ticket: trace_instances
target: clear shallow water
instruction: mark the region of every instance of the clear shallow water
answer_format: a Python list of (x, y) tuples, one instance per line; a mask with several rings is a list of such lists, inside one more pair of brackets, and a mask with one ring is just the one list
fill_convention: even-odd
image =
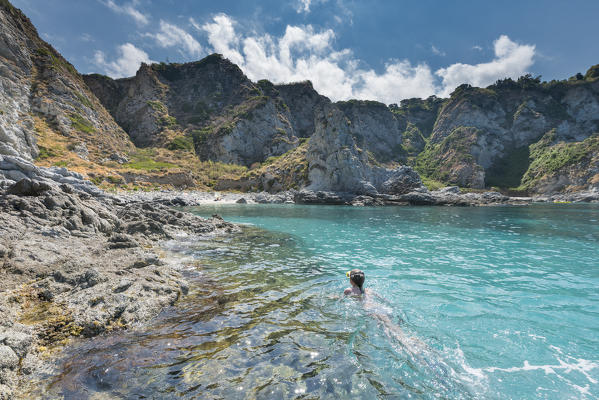
[[(203, 267), (188, 296), (177, 306), (165, 312), (148, 330), (85, 341), (62, 359), (61, 374), (51, 378), (46, 394), (80, 398), (253, 398), (506, 398), (599, 398), (599, 207), (592, 205), (468, 208), (413, 207), (362, 208), (315, 206), (260, 205), (223, 205), (195, 208), (199, 215), (218, 213), (229, 221), (251, 224), (242, 235), (208, 242), (170, 242), (172, 252), (198, 261)], [(344, 272), (355, 266), (366, 271), (366, 286), (381, 295), (364, 302), (340, 296), (347, 283)]]

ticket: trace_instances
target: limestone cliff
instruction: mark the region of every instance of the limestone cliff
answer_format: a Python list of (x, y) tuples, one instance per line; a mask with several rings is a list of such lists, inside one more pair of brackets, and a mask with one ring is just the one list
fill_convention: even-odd
[[(557, 170), (550, 168), (539, 168), (541, 154), (540, 147), (550, 147), (560, 144), (579, 143), (599, 132), (599, 80), (590, 70), (585, 78), (566, 81), (544, 83), (527, 75), (515, 81), (508, 78), (486, 88), (475, 88), (465, 84), (457, 88), (443, 106), (437, 118), (429, 141), (425, 149), (418, 157), (416, 165), (420, 172), (439, 180), (465, 186), (480, 188), (490, 186), (515, 187), (534, 192), (578, 190), (596, 185), (592, 180), (578, 179), (571, 175), (587, 176), (588, 171), (588, 161), (594, 157), (591, 151), (579, 160), (567, 156), (569, 145), (554, 146), (553, 150), (563, 161), (562, 167), (571, 166), (570, 179), (554, 177)], [(553, 185), (542, 184), (541, 180), (556, 181)], [(584, 158), (584, 162), (576, 168), (576, 164)], [(581, 146), (590, 151), (589, 146)]]
[(182, 135), (193, 139), (198, 156), (202, 159), (247, 165), (263, 161), (268, 157), (282, 154), (298, 144), (289, 120), (289, 112), (280, 98), (250, 81), (238, 67), (218, 54), (214, 54), (197, 62), (182, 64), (164, 64), (142, 65), (135, 77), (115, 80), (97, 74), (84, 76), (86, 82), (118, 122), (128, 133), (137, 146), (169, 146), (173, 139)]
[(315, 190), (329, 190), (369, 195), (381, 193), (392, 194), (402, 194), (423, 186), (422, 182), (416, 173), (410, 168), (405, 166), (394, 169), (388, 169), (373, 165), (369, 161), (365, 150), (359, 147), (352, 133), (352, 122), (337, 108), (331, 105), (326, 107), (317, 115), (315, 124), (316, 128), (314, 134), (310, 139), (306, 157), (308, 164), (308, 189)]
[(73, 66), (66, 61), (55, 49), (39, 38), (36, 30), (27, 17), (7, 1), (3, 0), (0, 4), (0, 88), (0, 154), (16, 156), (31, 160), (46, 150), (38, 146), (36, 138), (42, 130), (50, 130), (67, 139), (74, 147), (79, 145), (81, 149), (85, 148), (85, 157), (98, 159), (117, 150), (130, 148), (131, 144), (128, 137), (105, 110), (96, 98), (89, 90)]
[(336, 105), (345, 115), (349, 122), (348, 127), (351, 134), (356, 141), (358, 146), (367, 152), (372, 159), (383, 162), (396, 161), (405, 161), (405, 151), (402, 145), (403, 140), (402, 133), (406, 130), (407, 124), (405, 118), (399, 118), (385, 105), (381, 103), (373, 101), (363, 101), (351, 100), (349, 101), (336, 103)]
[(297, 136), (301, 138), (305, 138), (309, 137), (314, 133), (315, 127), (314, 123), (315, 114), (331, 101), (328, 98), (319, 94), (313, 87), (311, 81), (299, 82), (273, 86), (277, 93), (288, 107), (290, 114), (290, 121)]

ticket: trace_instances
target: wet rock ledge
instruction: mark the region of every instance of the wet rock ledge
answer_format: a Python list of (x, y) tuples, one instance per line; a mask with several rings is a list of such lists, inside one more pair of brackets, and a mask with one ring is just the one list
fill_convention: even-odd
[(166, 306), (171, 305), (189, 289), (175, 262), (162, 258), (158, 242), (183, 234), (200, 236), (226, 234), (237, 231), (237, 227), (218, 218), (205, 219), (156, 203), (105, 195), (75, 173), (39, 169), (20, 160), (4, 157), (0, 162), (4, 167), (12, 161), (13, 172), (0, 177), (0, 399), (12, 399), (20, 386), (60, 345), (77, 336), (89, 337), (113, 330), (139, 325), (155, 316)]

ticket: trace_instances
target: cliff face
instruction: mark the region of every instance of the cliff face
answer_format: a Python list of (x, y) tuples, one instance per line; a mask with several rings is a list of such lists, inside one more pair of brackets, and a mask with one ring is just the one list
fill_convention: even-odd
[(343, 111), (349, 122), (349, 131), (356, 141), (358, 146), (368, 152), (367, 154), (373, 159), (383, 162), (396, 161), (405, 161), (405, 152), (402, 146), (403, 139), (402, 134), (406, 129), (407, 125), (405, 118), (399, 118), (384, 104), (372, 101), (353, 101), (339, 102), (335, 105)]
[(320, 95), (314, 89), (310, 81), (278, 85), (273, 87), (287, 106), (290, 114), (290, 121), (297, 136), (301, 138), (306, 138), (311, 136), (315, 130), (315, 114), (323, 109), (326, 105), (330, 104), (330, 100), (324, 96)]
[[(349, 188), (368, 192), (358, 182), (367, 181), (378, 189), (374, 176), (361, 176), (362, 165), (392, 167), (402, 164), (411, 165), (427, 179), (472, 188), (499, 187), (539, 193), (588, 189), (596, 186), (593, 170), (595, 154), (589, 146), (575, 146), (577, 157), (568, 157), (573, 147), (562, 143), (581, 143), (599, 131), (599, 80), (597, 68), (592, 68), (583, 79), (545, 83), (526, 75), (517, 81), (506, 79), (486, 88), (478, 88), (462, 85), (448, 98), (409, 99), (389, 106), (373, 101), (350, 101), (333, 103), (317, 93), (309, 82), (275, 85), (265, 80), (255, 83), (249, 81), (237, 67), (217, 54), (196, 63), (143, 66), (135, 77), (114, 81), (109, 78), (93, 75), (85, 77), (86, 82), (138, 146), (167, 145), (172, 138), (183, 135), (193, 139), (196, 153), (201, 159), (258, 167), (266, 178), (256, 179), (256, 172), (249, 173), (240, 187), (268, 188), (275, 190), (292, 187)], [(355, 147), (359, 152), (344, 160), (347, 167), (328, 165), (340, 138), (326, 138), (333, 133), (329, 123), (347, 133), (345, 148)], [(319, 166), (302, 181), (291, 182), (289, 176), (291, 158), (301, 165)], [(325, 178), (315, 171), (338, 170), (349, 183), (340, 186), (337, 178)], [(302, 141), (316, 136), (324, 146), (317, 153), (313, 139), (305, 152), (296, 152)], [(548, 153), (560, 155), (562, 162), (547, 168), (541, 167)], [(263, 164), (270, 158), (292, 154), (292, 158), (285, 157), (285, 168), (276, 163)], [(339, 151), (336, 155), (338, 162), (350, 153)], [(326, 114), (338, 119), (330, 121)], [(316, 153), (324, 157), (317, 161)], [(305, 153), (306, 160), (297, 156)]]
[(289, 120), (289, 112), (277, 94), (250, 81), (237, 66), (216, 54), (195, 63), (142, 65), (135, 77), (115, 80), (99, 75), (88, 75), (83, 78), (116, 120), (128, 133), (137, 146), (166, 146), (176, 137), (188, 137), (194, 141), (196, 151), (201, 159), (246, 165), (264, 161), (268, 157), (282, 154), (298, 144)]
[[(424, 150), (418, 157), (416, 164), (420, 171), (439, 180), (465, 186), (480, 188), (488, 186), (513, 187), (535, 192), (546, 192), (551, 185), (551, 191), (570, 190), (593, 187), (592, 179), (581, 185), (585, 179), (578, 179), (575, 171), (580, 170), (581, 176), (586, 176), (588, 167), (595, 156), (591, 147), (585, 145), (586, 153), (577, 157), (569, 157), (565, 149), (599, 133), (599, 81), (590, 71), (585, 79), (546, 83), (530, 77), (522, 77), (517, 82), (508, 79), (483, 89), (464, 85), (455, 90), (440, 111), (429, 141)], [(562, 160), (559, 167), (539, 169), (542, 157), (550, 148)], [(570, 172), (565, 175), (558, 170), (566, 166)], [(542, 180), (554, 181), (556, 185), (541, 184)]]
[[(542, 82), (529, 76), (501, 81), (484, 89), (460, 85), (448, 98), (407, 99), (389, 106), (373, 101), (332, 102), (316, 92), (309, 81), (277, 85), (265, 80), (254, 83), (235, 65), (216, 53), (194, 63), (142, 65), (135, 77), (115, 80), (96, 74), (82, 76), (49, 45), (40, 39), (30, 21), (6, 0), (0, 2), (0, 154), (20, 157), (46, 165), (66, 165), (105, 182), (163, 182), (170, 176), (182, 176), (186, 187), (203, 181), (220, 187), (275, 191), (303, 187), (364, 193), (398, 193), (421, 184), (418, 179), (399, 180), (397, 171), (402, 164), (403, 177), (414, 174), (410, 166), (432, 184), (454, 184), (470, 188), (499, 187), (534, 193), (569, 192), (599, 188), (597, 136), (599, 132), (599, 65), (567, 81)], [(99, 168), (103, 176), (94, 175)]]
[(38, 146), (36, 138), (41, 130), (50, 130), (64, 137), (74, 145), (79, 145), (86, 148), (86, 156), (97, 159), (118, 149), (126, 149), (132, 147), (129, 139), (87, 87), (75, 69), (57, 52), (48, 44), (40, 39), (33, 25), (25, 16), (6, 1), (0, 1), (0, 97), (0, 154), (18, 156), (28, 160), (35, 158), (43, 149)]
[(364, 149), (359, 147), (352, 133), (353, 124), (339, 109), (333, 106), (327, 106), (316, 117), (316, 129), (314, 134), (310, 139), (306, 158), (308, 162), (308, 179), (310, 183), (307, 188), (313, 190), (329, 190), (369, 195), (380, 193), (389, 194), (402, 194), (422, 187), (422, 182), (416, 173), (409, 167), (404, 167), (393, 169), (382, 168), (371, 164)]

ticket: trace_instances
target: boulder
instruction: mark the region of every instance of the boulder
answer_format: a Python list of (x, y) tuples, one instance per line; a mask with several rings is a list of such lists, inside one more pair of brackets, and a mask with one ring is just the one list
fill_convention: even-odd
[(17, 356), (21, 358), (25, 356), (28, 352), (31, 345), (33, 341), (33, 336), (29, 333), (18, 331), (12, 330), (7, 333), (4, 342), (7, 346), (11, 348)]
[(415, 189), (419, 189), (423, 187), (422, 181), (417, 173), (411, 168), (407, 166), (402, 166), (392, 170), (385, 171), (388, 177), (382, 184), (380, 188), (380, 192), (387, 194), (394, 194), (398, 195), (407, 193)]
[(33, 180), (26, 178), (20, 180), (16, 183), (8, 188), (7, 193), (8, 194), (23, 196), (39, 196), (45, 192), (50, 190), (53, 188), (48, 183), (41, 181)]
[(12, 369), (16, 368), (19, 362), (19, 358), (12, 348), (6, 345), (0, 345), (0, 370), (5, 368)]

